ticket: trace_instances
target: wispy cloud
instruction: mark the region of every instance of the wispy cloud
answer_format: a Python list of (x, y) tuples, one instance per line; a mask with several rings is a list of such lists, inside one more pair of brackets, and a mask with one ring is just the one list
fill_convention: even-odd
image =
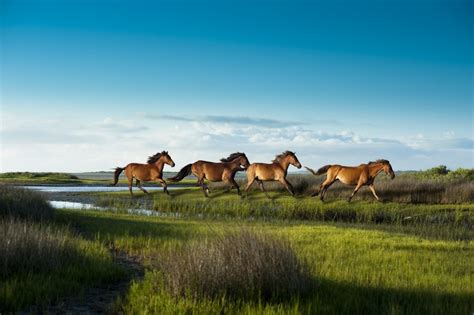
[(282, 127), (296, 125), (307, 125), (307, 122), (295, 121), (277, 120), (275, 119), (259, 118), (244, 116), (236, 116), (214, 115), (190, 116), (166, 115), (158, 115), (154, 114), (140, 113), (140, 115), (144, 117), (149, 119), (166, 120), (172, 121), (191, 122), (201, 122), (220, 123), (224, 123), (244, 125), (250, 125), (268, 127)]
[[(279, 121), (254, 118), (224, 119), (219, 116), (209, 116), (216, 118), (199, 120), (188, 117), (176, 119), (172, 116), (161, 117), (162, 122), (143, 125), (143, 119), (129, 118), (122, 120), (111, 117), (96, 121), (89, 122), (70, 120), (59, 121), (55, 120), (46, 121), (39, 125), (30, 122), (13, 119), (2, 126), (2, 158), (0, 167), (2, 171), (24, 170), (31, 166), (31, 170), (50, 170), (73, 171), (103, 170), (131, 162), (144, 162), (147, 156), (160, 150), (169, 150), (178, 167), (198, 159), (216, 160), (235, 151), (245, 151), (252, 162), (261, 161), (270, 161), (276, 154), (288, 149), (295, 151), (303, 164), (314, 167), (324, 164), (333, 163), (353, 165), (379, 158), (389, 159), (396, 169), (419, 169), (446, 163), (449, 167), (472, 166), (473, 140), (468, 138), (462, 138), (450, 133), (433, 140), (420, 135), (407, 138), (374, 138), (361, 136), (357, 132), (346, 130), (331, 132), (316, 130), (314, 125), (274, 125)], [(263, 124), (249, 123), (264, 120)]]

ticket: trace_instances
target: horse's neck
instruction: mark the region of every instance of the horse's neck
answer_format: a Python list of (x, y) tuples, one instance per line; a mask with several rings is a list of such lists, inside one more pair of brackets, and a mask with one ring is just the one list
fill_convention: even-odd
[(369, 166), (369, 173), (372, 178), (375, 178), (383, 169), (383, 165), (379, 163), (372, 165)]
[(282, 160), (278, 162), (282, 168), (283, 168), (286, 173), (289, 166), (290, 162), (289, 163), (289, 158), (286, 158), (282, 159)]
[(162, 173), (164, 166), (165, 163), (163, 161), (159, 160), (155, 163), (155, 167), (158, 169), (159, 173)]
[(224, 162), (224, 164), (226, 164), (231, 170), (235, 170), (240, 168), (240, 163), (237, 158), (236, 160), (229, 162)]

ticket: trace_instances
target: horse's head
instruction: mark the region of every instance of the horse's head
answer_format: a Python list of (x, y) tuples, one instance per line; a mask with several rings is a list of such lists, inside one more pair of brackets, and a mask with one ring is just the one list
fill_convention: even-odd
[(395, 174), (389, 161), (387, 160), (383, 160), (383, 171), (392, 179), (396, 178), (395, 177)]
[(162, 153), (162, 157), (164, 162), (165, 163), (171, 166), (172, 167), (176, 166), (175, 165), (174, 161), (172, 159), (168, 153), (167, 151), (163, 151)]
[(291, 153), (287, 156), (289, 156), (289, 160), (290, 164), (298, 168), (299, 170), (302, 166), (295, 154), (296, 153), (290, 152)]
[(239, 159), (239, 163), (243, 168), (247, 169), (249, 167), (250, 163), (245, 154), (244, 152), (240, 157)]
[(226, 163), (238, 163), (238, 164), (246, 169), (250, 164), (245, 154), (246, 153), (237, 152), (230, 154), (228, 158), (223, 158), (219, 161)]

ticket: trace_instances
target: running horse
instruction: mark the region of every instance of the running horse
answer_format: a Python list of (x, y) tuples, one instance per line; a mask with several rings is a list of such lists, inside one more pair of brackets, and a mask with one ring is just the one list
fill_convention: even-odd
[(286, 151), (281, 154), (276, 156), (272, 163), (254, 163), (249, 166), (247, 170), (247, 182), (246, 193), (255, 181), (259, 184), (260, 188), (265, 194), (269, 198), (267, 193), (264, 188), (263, 181), (278, 181), (284, 185), (291, 195), (295, 195), (293, 187), (286, 178), (288, 168), (290, 164), (300, 169), (301, 165), (294, 152)]
[(208, 186), (204, 183), (206, 179), (211, 182), (218, 182), (222, 181), (229, 185), (231, 189), (236, 188), (238, 195), (241, 195), (239, 187), (234, 178), (237, 172), (245, 170), (250, 164), (245, 154), (246, 153), (236, 152), (226, 158), (222, 158), (218, 163), (200, 160), (185, 166), (173, 177), (167, 179), (174, 182), (180, 181), (191, 174), (196, 175), (198, 185), (202, 187), (205, 197), (208, 197), (209, 190)]
[(164, 151), (151, 156), (148, 159), (147, 164), (131, 163), (124, 167), (125, 168), (118, 167), (115, 169), (114, 178), (114, 183), (111, 185), (115, 185), (117, 184), (120, 173), (125, 170), (125, 174), (128, 179), (128, 185), (130, 193), (133, 197), (132, 187), (134, 178), (136, 180), (136, 184), (144, 193), (148, 193), (141, 185), (141, 181), (152, 181), (156, 180), (161, 184), (165, 193), (169, 195), (166, 182), (162, 179), (164, 165), (167, 164), (174, 168), (175, 164), (170, 156), (167, 151)]
[(317, 196), (320, 192), (320, 199), (323, 201), (327, 190), (332, 184), (338, 180), (347, 185), (356, 186), (354, 190), (348, 199), (349, 202), (362, 186), (368, 185), (373, 195), (378, 202), (379, 198), (375, 191), (374, 184), (374, 180), (379, 173), (383, 171), (393, 179), (396, 177), (389, 160), (379, 159), (379, 160), (353, 167), (337, 165), (326, 165), (322, 167), (317, 171), (315, 171), (310, 168), (306, 167), (309, 171), (315, 175), (319, 175), (327, 173), (327, 176), (324, 182), (320, 185), (319, 190), (315, 192), (312, 196)]

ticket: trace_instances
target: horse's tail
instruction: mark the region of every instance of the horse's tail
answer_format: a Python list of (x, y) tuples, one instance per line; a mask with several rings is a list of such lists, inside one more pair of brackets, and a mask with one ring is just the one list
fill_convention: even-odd
[(317, 176), (318, 175), (325, 174), (331, 166), (332, 165), (326, 165), (322, 167), (316, 171), (315, 171), (312, 169), (308, 167), (304, 167), (313, 174)]
[(173, 177), (167, 178), (169, 180), (175, 182), (181, 181), (182, 179), (191, 174), (192, 170), (192, 164), (189, 164), (185, 166)]
[(115, 169), (114, 176), (114, 181), (112, 185), (116, 185), (118, 181), (118, 180), (120, 173), (126, 168), (122, 168), (118, 167)]

